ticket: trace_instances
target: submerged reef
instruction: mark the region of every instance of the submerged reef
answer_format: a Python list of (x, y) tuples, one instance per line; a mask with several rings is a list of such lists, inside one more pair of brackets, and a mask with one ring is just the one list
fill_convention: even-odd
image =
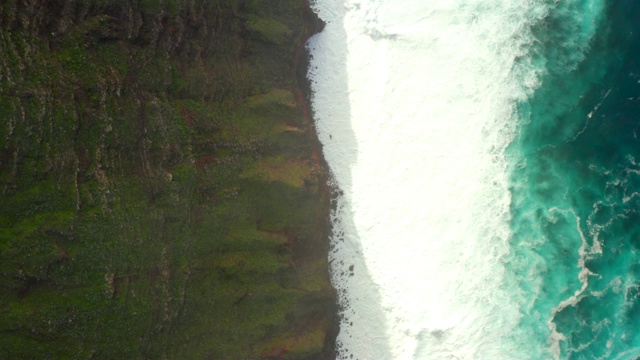
[(305, 102), (307, 96), (305, 40), (322, 27), (304, 0), (76, 0), (42, 1), (4, 0), (0, 6), (0, 358), (209, 359), (325, 359), (333, 356), (337, 324), (335, 298), (328, 271), (329, 199), (325, 168)]

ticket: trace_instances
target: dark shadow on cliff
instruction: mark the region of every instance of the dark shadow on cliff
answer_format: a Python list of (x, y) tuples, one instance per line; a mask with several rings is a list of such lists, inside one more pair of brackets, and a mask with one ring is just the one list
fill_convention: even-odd
[[(329, 179), (331, 190), (332, 219), (330, 260), (333, 284), (338, 293), (339, 305), (340, 327), (336, 346), (337, 354), (345, 358), (350, 358), (349, 344), (354, 336), (360, 338), (360, 348), (367, 347), (370, 352), (368, 356), (376, 358), (391, 358), (389, 346), (385, 339), (368, 337), (371, 329), (386, 329), (386, 323), (380, 295), (373, 281), (364, 258), (361, 240), (357, 232), (352, 206), (346, 199), (345, 194), (351, 193), (353, 184), (351, 169), (357, 162), (358, 142), (353, 129), (350, 106), (347, 61), (348, 49), (346, 32), (344, 26), (345, 9), (341, 3), (335, 6), (331, 15), (321, 9), (315, 9), (326, 23), (325, 30), (308, 41), (307, 46), (311, 53), (309, 73), (311, 79), (313, 116), (316, 127), (330, 174)], [(351, 299), (361, 302), (366, 298), (366, 314), (351, 303)], [(357, 287), (358, 293), (350, 292)]]

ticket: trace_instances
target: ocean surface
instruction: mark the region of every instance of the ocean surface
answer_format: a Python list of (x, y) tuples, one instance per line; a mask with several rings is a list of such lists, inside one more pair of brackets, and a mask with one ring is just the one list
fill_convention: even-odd
[(308, 42), (312, 58), (309, 75), (314, 93), (312, 103), (317, 129), (335, 186), (331, 260), (333, 281), (339, 292), (342, 320), (337, 349), (341, 359), (640, 359), (640, 49), (640, 0), (316, 0), (312, 6), (328, 25)]

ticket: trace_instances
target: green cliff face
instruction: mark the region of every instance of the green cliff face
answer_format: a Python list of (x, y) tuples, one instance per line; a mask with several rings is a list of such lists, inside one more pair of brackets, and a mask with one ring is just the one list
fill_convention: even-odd
[(327, 258), (328, 203), (325, 175), (299, 86), (302, 46), (315, 25), (304, 0), (80, 0), (38, 1), (3, 0), (0, 7), (0, 359), (75, 358), (123, 359), (330, 358), (335, 334), (335, 295), (329, 280)]

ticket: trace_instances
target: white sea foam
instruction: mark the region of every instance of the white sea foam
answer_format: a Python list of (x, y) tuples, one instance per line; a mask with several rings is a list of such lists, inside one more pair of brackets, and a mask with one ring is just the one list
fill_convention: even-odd
[(518, 291), (507, 288), (503, 258), (508, 251), (510, 201), (505, 150), (515, 130), (514, 104), (537, 85), (537, 75), (527, 64), (526, 50), (532, 41), (529, 31), (531, 24), (544, 16), (544, 10), (533, 3), (517, 0), (346, 0), (316, 0), (315, 9), (328, 26), (308, 43), (313, 56), (310, 72), (314, 93), (313, 103), (318, 133), (336, 184), (342, 191), (334, 218), (333, 280), (340, 292), (344, 318), (339, 337), (340, 358), (379, 359), (525, 359), (512, 334), (520, 315), (519, 304), (510, 295)]
[(572, 210), (551, 209), (550, 212), (562, 212), (566, 217), (570, 212), (576, 220), (576, 229), (580, 236), (581, 241), (581, 245), (578, 250), (579, 257), (577, 266), (580, 270), (578, 274), (578, 278), (581, 284), (581, 288), (575, 291), (573, 295), (562, 301), (552, 310), (551, 315), (547, 323), (551, 331), (549, 341), (551, 345), (550, 352), (555, 359), (559, 359), (561, 354), (560, 342), (566, 339), (564, 334), (558, 332), (557, 327), (554, 321), (557, 314), (569, 306), (575, 306), (582, 299), (583, 295), (589, 284), (589, 276), (598, 276), (589, 270), (585, 265), (586, 260), (589, 254), (588, 249), (589, 247), (588, 242), (580, 225), (581, 221), (580, 217)]

